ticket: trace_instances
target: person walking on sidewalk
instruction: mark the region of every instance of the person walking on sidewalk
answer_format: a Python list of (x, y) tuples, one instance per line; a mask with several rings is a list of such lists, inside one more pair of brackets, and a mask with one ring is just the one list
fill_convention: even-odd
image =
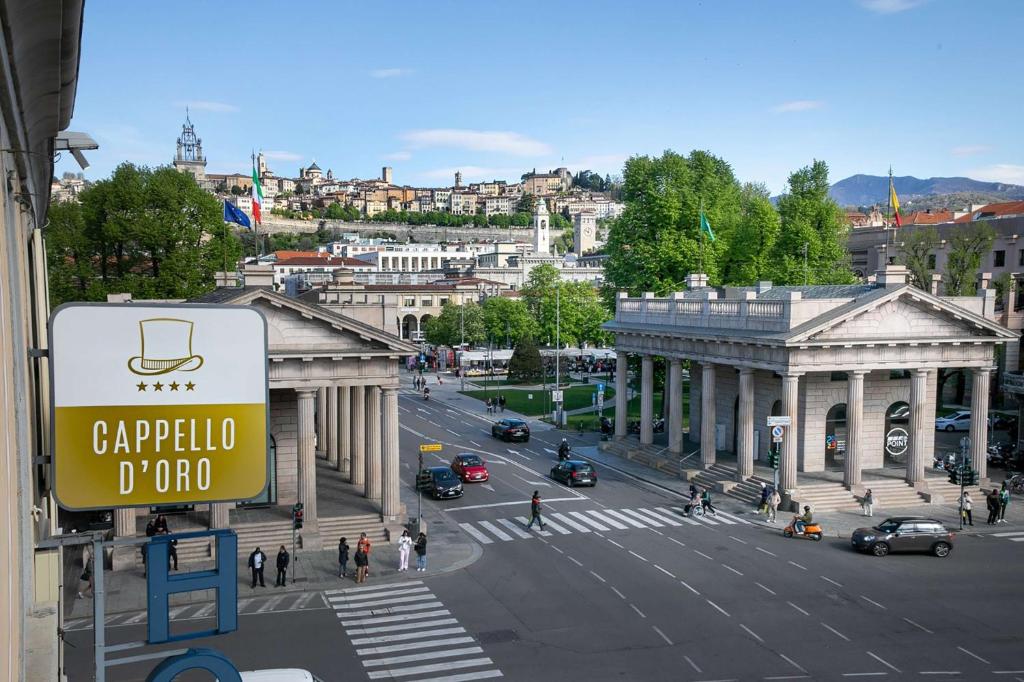
[(410, 552), (412, 545), (412, 539), (408, 530), (404, 530), (398, 542), (399, 548), (399, 567), (398, 569), (400, 572), (408, 570), (408, 565)]
[(759, 514), (763, 513), (767, 513), (767, 509), (768, 499), (770, 495), (770, 490), (765, 482), (761, 482), (760, 498), (757, 507), (757, 511)]
[(415, 551), (417, 555), (417, 571), (422, 572), (426, 570), (427, 561), (426, 557), (427, 547), (427, 538), (424, 532), (420, 532), (415, 543)]
[(252, 577), (251, 589), (254, 589), (258, 580), (261, 587), (265, 587), (264, 578), (264, 566), (267, 558), (258, 545), (255, 550), (250, 555), (248, 561), (248, 567), (251, 569)]
[(501, 413), (503, 413), (505, 409), (506, 403), (506, 399), (503, 395), (499, 395), (498, 400), (499, 408)]
[(872, 490), (868, 487), (862, 499), (862, 503), (863, 515), (869, 517), (873, 516), (873, 506), (875, 502)]
[(779, 490), (773, 488), (768, 503), (768, 522), (772, 523), (776, 523), (777, 510), (781, 502), (781, 496), (778, 491)]
[(349, 546), (345, 537), (341, 537), (339, 541), (338, 550), (339, 574), (338, 578), (345, 578), (347, 573), (347, 566), (349, 559)]
[(537, 522), (541, 530), (545, 530), (545, 525), (541, 516), (542, 506), (539, 491), (535, 490), (533, 493), (531, 501), (531, 511), (530, 518), (527, 529), (531, 529), (534, 523)]
[(1010, 501), (1010, 492), (1006, 482), (1004, 481), (999, 492), (999, 514), (998, 523), (1006, 523), (1005, 516), (1006, 510)]
[(371, 552), (371, 542), (367, 537), (365, 532), (362, 532), (357, 544), (357, 551), (362, 550), (366, 558), (365, 569), (365, 575), (369, 576), (369, 559)]
[(284, 545), (281, 545), (276, 558), (276, 563), (277, 573), (275, 586), (286, 586), (286, 575), (290, 560), (290, 556)]
[(359, 544), (357, 547), (354, 557), (356, 568), (356, 574), (355, 581), (358, 583), (364, 583), (368, 569), (368, 557)]
[(965, 491), (960, 500), (960, 504), (962, 511), (962, 516), (965, 521), (967, 521), (968, 525), (973, 526), (972, 510), (973, 504), (969, 491)]
[(711, 493), (709, 488), (706, 488), (702, 491), (700, 500), (702, 509), (706, 514), (709, 510), (714, 516), (717, 516), (717, 511), (711, 503)]
[(998, 491), (993, 487), (990, 492), (986, 497), (986, 507), (988, 512), (987, 525), (995, 525), (997, 522), (1000, 504)]
[(488, 397), (485, 401), (485, 404), (486, 410), (488, 414), (492, 414), (493, 412), (493, 407), (491, 398)]

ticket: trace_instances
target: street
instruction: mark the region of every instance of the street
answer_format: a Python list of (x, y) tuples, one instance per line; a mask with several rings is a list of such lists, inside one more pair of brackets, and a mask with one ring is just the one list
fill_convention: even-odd
[[(462, 499), (421, 502), (431, 541), (427, 560), (437, 559), (450, 543), (480, 543), (483, 556), (470, 566), (442, 574), (409, 572), (394, 580), (319, 592), (299, 604), (289, 596), (266, 607), (260, 596), (243, 604), (238, 633), (196, 642), (225, 650), (240, 668), (303, 667), (325, 679), (473, 680), (500, 677), (515, 680), (682, 680), (691, 681), (885, 678), (1024, 679), (1024, 631), (1013, 610), (1020, 600), (1019, 562), (1024, 558), (1024, 542), (993, 536), (958, 536), (952, 556), (894, 555), (882, 559), (852, 552), (847, 538), (828, 537), (820, 543), (782, 537), (783, 515), (774, 527), (761, 522), (752, 510), (720, 494), (713, 499), (721, 514), (697, 520), (682, 517), (680, 497), (599, 464), (595, 488), (569, 488), (547, 478), (562, 433), (534, 424), (529, 444), (505, 444), (490, 437), (491, 418), (480, 405), (445, 388), (426, 401), (407, 390), (400, 397), (402, 496), (412, 518), (418, 502), (412, 485), (420, 442), (442, 442), (443, 452), (423, 455), (426, 466), (449, 462), (458, 451), (480, 454), (491, 472), (488, 484), (466, 484)], [(90, 671), (90, 630), (69, 631), (71, 670)], [(107, 637), (116, 642), (142, 639), (145, 630), (129, 619), (113, 620)], [(524, 529), (533, 490), (542, 494), (546, 531)], [(124, 665), (110, 670), (110, 680), (143, 680), (150, 665)], [(573, 434), (573, 448), (586, 446)], [(71, 680), (92, 679), (85, 671)]]

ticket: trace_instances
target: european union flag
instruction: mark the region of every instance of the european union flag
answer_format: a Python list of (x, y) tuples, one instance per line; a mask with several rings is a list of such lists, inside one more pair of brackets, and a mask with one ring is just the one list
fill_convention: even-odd
[(224, 202), (223, 218), (225, 222), (234, 222), (246, 228), (252, 229), (249, 217), (237, 207), (227, 201)]

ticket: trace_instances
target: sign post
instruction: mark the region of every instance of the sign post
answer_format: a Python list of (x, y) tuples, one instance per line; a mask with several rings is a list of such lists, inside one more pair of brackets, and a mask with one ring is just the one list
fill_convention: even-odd
[(422, 509), (422, 489), (419, 481), (419, 477), (424, 468), (423, 463), (423, 457), (424, 453), (430, 452), (434, 453), (442, 451), (442, 443), (424, 443), (419, 446), (418, 463), (418, 470), (416, 475), (417, 507), (417, 528), (421, 531), (423, 530)]

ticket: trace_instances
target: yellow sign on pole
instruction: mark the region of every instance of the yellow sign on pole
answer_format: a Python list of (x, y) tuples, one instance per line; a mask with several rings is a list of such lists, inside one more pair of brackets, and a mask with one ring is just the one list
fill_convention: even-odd
[(72, 304), (58, 307), (49, 323), (52, 399), (54, 490), (62, 506), (78, 509), (184, 504), (248, 499), (261, 494), (268, 482), (268, 404), (266, 320), (258, 310), (245, 306), (111, 304)]
[(431, 443), (429, 444), (422, 444), (418, 447), (421, 453), (430, 452), (438, 452), (442, 450), (442, 444), (438, 443)]

